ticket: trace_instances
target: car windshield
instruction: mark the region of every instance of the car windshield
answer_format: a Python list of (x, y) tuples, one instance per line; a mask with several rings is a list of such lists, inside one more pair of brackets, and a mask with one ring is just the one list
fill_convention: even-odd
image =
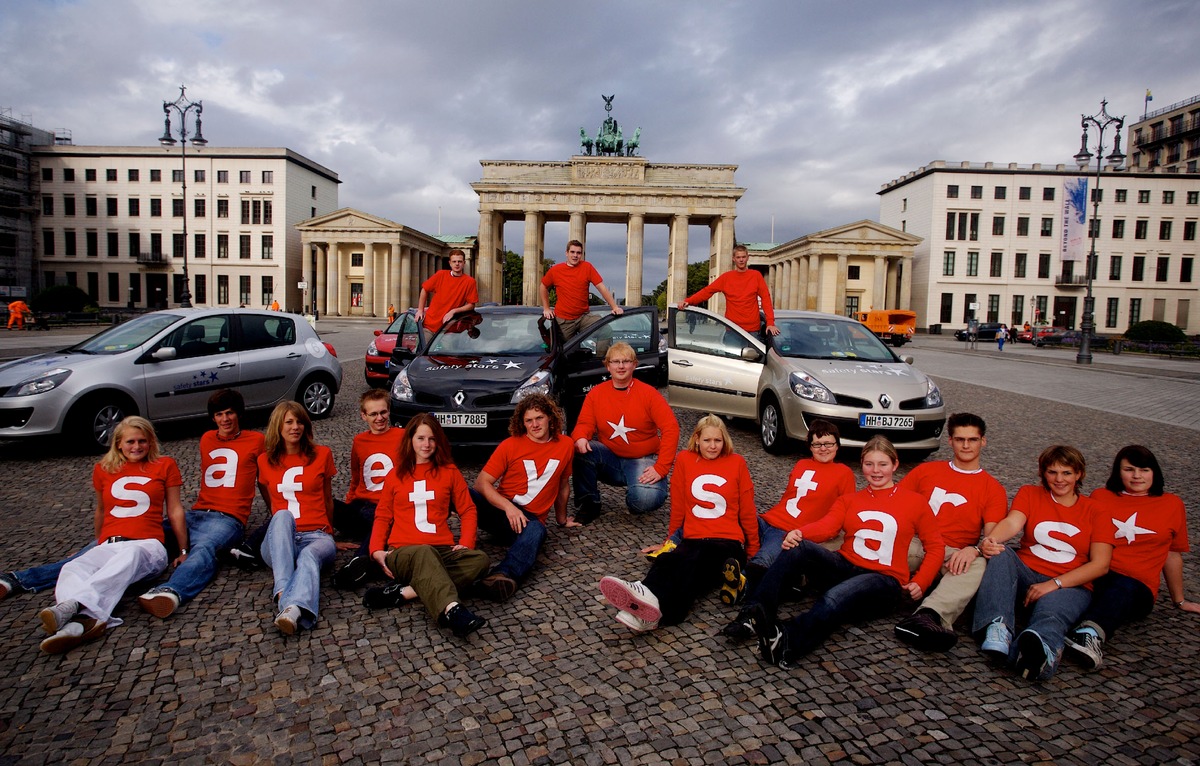
[(118, 354), (142, 345), (163, 330), (181, 319), (181, 315), (164, 312), (157, 312), (139, 316), (129, 321), (113, 327), (67, 349), (68, 352), (102, 355)]
[(549, 349), (550, 339), (549, 327), (538, 313), (516, 313), (486, 314), (470, 313), (445, 325), (433, 340), (427, 352), (431, 355), (471, 356), (492, 355), (525, 355), (545, 353)]
[(896, 356), (872, 333), (862, 323), (805, 317), (776, 319), (781, 333), (773, 338), (773, 345), (781, 356), (811, 359), (853, 359), (872, 362), (897, 362)]

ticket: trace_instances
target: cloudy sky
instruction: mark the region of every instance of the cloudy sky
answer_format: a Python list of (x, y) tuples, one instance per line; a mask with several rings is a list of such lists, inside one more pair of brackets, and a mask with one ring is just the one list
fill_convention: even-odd
[[(175, 99), (180, 82), (204, 105), (204, 131), (212, 146), (286, 146), (333, 169), (341, 177), (340, 202), (431, 233), (476, 233), (478, 200), (468, 184), (480, 178), (479, 159), (564, 160), (577, 152), (580, 126), (592, 133), (605, 116), (601, 94), (615, 95), (613, 114), (627, 131), (642, 126), (641, 155), (652, 161), (738, 164), (736, 181), (748, 190), (739, 205), (737, 239), (778, 242), (877, 214), (880, 185), (932, 160), (1067, 163), (1079, 147), (1079, 113), (1094, 114), (1107, 96), (1111, 113), (1141, 117), (1146, 88), (1153, 89), (1151, 111), (1200, 94), (1200, 4), (1193, 0), (825, 1), (717, 2), (568, 2), (564, 0), (465, 2), (162, 0), (25, 0), (5, 3), (0, 19), (0, 108), (41, 128), (72, 130), (75, 144), (153, 145), (162, 128), (161, 101)], [(592, 224), (588, 230), (589, 255), (619, 296), (623, 292), (624, 227)], [(666, 226), (646, 231), (646, 291), (665, 277)], [(562, 258), (566, 223), (547, 226), (547, 256)], [(694, 228), (691, 260), (706, 258), (707, 229)], [(508, 224), (505, 242), (518, 251), (523, 241), (520, 224)]]

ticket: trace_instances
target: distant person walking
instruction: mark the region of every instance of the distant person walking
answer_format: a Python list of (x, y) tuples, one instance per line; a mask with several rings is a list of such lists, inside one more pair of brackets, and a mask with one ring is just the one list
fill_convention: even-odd
[(12, 330), (14, 322), (19, 330), (25, 329), (25, 320), (27, 316), (32, 314), (31, 309), (25, 301), (19, 299), (8, 304), (9, 317), (7, 325), (7, 329)]
[(997, 331), (995, 336), (999, 352), (1003, 350), (1006, 339), (1007, 341), (1008, 334), (1006, 326), (1002, 324)]
[(464, 273), (465, 263), (465, 255), (462, 250), (454, 249), (449, 254), (449, 270), (440, 270), (422, 284), (415, 317), (418, 322), (424, 322), (424, 326), (430, 333), (434, 333), (444, 324), (452, 320), (456, 315), (471, 311), (479, 300), (476, 279)]
[(726, 300), (726, 317), (746, 331), (756, 335), (760, 334), (762, 326), (759, 314), (760, 308), (765, 316), (767, 334), (777, 335), (781, 332), (776, 325), (771, 297), (764, 279), (760, 272), (748, 268), (749, 253), (745, 245), (736, 245), (732, 251), (733, 269), (722, 274), (706, 287), (677, 304), (679, 309), (699, 304), (718, 292), (724, 293)]
[[(595, 285), (602, 298), (611, 308), (614, 315), (621, 315), (624, 311), (616, 302), (612, 294), (604, 284), (600, 275), (591, 264), (583, 260), (584, 252), (582, 243), (576, 239), (567, 243), (566, 262), (552, 266), (543, 277), (539, 286), (539, 293), (545, 319), (556, 319), (564, 339), (568, 339), (600, 319), (589, 313), (589, 285)], [(549, 298), (549, 288), (556, 288), (556, 306), (551, 308)]]

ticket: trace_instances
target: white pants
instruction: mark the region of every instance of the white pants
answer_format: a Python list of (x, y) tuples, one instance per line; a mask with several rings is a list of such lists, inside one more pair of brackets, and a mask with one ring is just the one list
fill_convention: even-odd
[(112, 611), (128, 587), (139, 580), (161, 573), (167, 567), (167, 554), (163, 543), (153, 539), (124, 541), (99, 545), (63, 566), (56, 585), (56, 600), (60, 602), (72, 600), (79, 602), (84, 615), (109, 623), (109, 627), (116, 627), (122, 622), (111, 618)]

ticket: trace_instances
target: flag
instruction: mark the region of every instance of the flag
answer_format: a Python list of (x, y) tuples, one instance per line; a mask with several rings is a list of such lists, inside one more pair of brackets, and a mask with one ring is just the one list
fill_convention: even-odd
[(1152, 94), (1150, 89), (1146, 90), (1145, 100), (1148, 102), (1153, 100)]

